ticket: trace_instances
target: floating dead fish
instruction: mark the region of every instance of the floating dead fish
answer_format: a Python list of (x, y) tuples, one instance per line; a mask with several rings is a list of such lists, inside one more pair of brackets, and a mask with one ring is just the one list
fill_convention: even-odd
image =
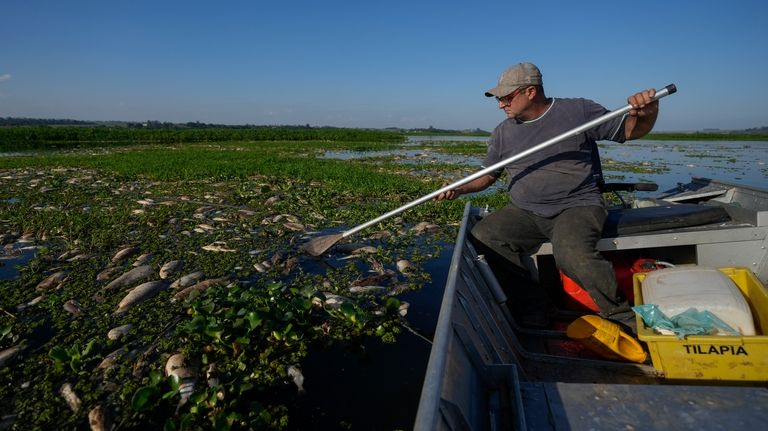
[(203, 250), (215, 252), (237, 252), (237, 250), (235, 249), (228, 248), (226, 247), (226, 243), (220, 242), (215, 242), (213, 243), (202, 247)]
[(61, 261), (65, 261), (81, 253), (80, 249), (76, 248), (71, 250), (70, 250), (63, 253), (56, 258), (56, 260)]
[(123, 274), (105, 286), (105, 290), (114, 290), (129, 286), (148, 278), (155, 272), (150, 265), (144, 265), (142, 266), (136, 267)]
[(212, 388), (219, 385), (219, 381), (216, 364), (214, 363), (210, 363), (206, 371), (206, 381), (208, 386)]
[(136, 254), (141, 250), (137, 247), (128, 247), (119, 251), (112, 257), (111, 262), (116, 263), (126, 258)]
[(243, 219), (254, 217), (256, 214), (256, 212), (251, 210), (239, 209), (237, 213), (238, 218)]
[(337, 252), (353, 255), (370, 254), (374, 254), (378, 252), (377, 248), (373, 246), (356, 243), (347, 244), (337, 245)]
[(410, 305), (408, 302), (402, 302), (399, 308), (399, 311), (398, 311), (401, 316), (404, 317), (406, 316)]
[(376, 240), (386, 238), (392, 236), (392, 232), (385, 230), (380, 230), (382, 231), (377, 231), (372, 233), (367, 236), (367, 238), (374, 240)]
[(4, 367), (4, 366), (12, 361), (24, 348), (24, 346), (20, 344), (20, 345), (13, 346), (0, 351), (0, 367)]
[(107, 408), (101, 405), (97, 405), (88, 413), (89, 424), (91, 431), (108, 431), (112, 429), (111, 415)]
[(166, 285), (164, 281), (149, 281), (151, 282), (146, 282), (132, 289), (120, 302), (117, 309), (113, 314), (118, 316), (123, 314), (135, 305), (158, 294), (161, 290), (165, 289)]
[(396, 262), (396, 265), (398, 269), (401, 273), (405, 273), (411, 271), (413, 267), (412, 263), (410, 261), (403, 259), (401, 259)]
[(264, 201), (264, 205), (268, 206), (272, 205), (280, 200), (281, 199), (277, 196), (272, 196)]
[(268, 268), (262, 264), (260, 263), (254, 263), (253, 266), (257, 271), (257, 272), (262, 273), (266, 272)]
[(362, 286), (375, 285), (390, 280), (396, 276), (394, 272), (390, 270), (386, 270), (382, 273), (369, 276), (355, 280), (352, 284), (352, 286)]
[(304, 225), (300, 223), (290, 222), (285, 222), (287, 223), (283, 223), (283, 226), (290, 230), (295, 231), (302, 231), (306, 230)]
[(436, 231), (440, 229), (440, 226), (438, 225), (427, 222), (419, 222), (411, 229), (418, 233), (418, 234), (423, 233), (427, 233)]
[(136, 259), (132, 265), (133, 267), (137, 267), (147, 265), (151, 262), (154, 257), (154, 253), (146, 253), (141, 255)]
[(49, 276), (38, 284), (35, 289), (39, 291), (46, 290), (52, 287), (57, 286), (67, 277), (68, 271), (59, 271)]
[(287, 274), (298, 264), (299, 260), (299, 259), (295, 257), (292, 257), (288, 259), (283, 263), (283, 274)]
[(301, 371), (296, 366), (290, 365), (292, 366), (287, 367), (287, 372), (288, 376), (292, 378), (295, 385), (297, 386), (299, 394), (303, 394), (306, 392), (303, 386), (304, 381), (304, 377)]
[(65, 383), (60, 387), (59, 393), (64, 399), (69, 407), (73, 412), (77, 412), (81, 405), (81, 400), (74, 391), (70, 383)]
[(151, 206), (155, 204), (154, 200), (150, 199), (142, 199), (137, 201), (136, 202), (143, 206)]
[(68, 259), (65, 260), (68, 262), (76, 262), (85, 260), (89, 259), (94, 256), (93, 255), (86, 253), (82, 253), (74, 256)]
[(42, 294), (25, 303), (20, 304), (16, 306), (16, 311), (19, 312), (31, 306), (33, 306), (40, 302), (43, 298)]
[(171, 289), (178, 289), (185, 288), (197, 283), (205, 277), (204, 272), (200, 271), (196, 271), (183, 276), (172, 283), (170, 286)]
[(179, 291), (172, 297), (171, 301), (183, 300), (189, 297), (192, 293), (197, 292), (201, 293), (210, 288), (211, 287), (219, 285), (227, 281), (229, 277), (224, 277), (205, 280), (185, 288)]
[(116, 340), (126, 335), (133, 329), (134, 325), (130, 324), (126, 324), (113, 328), (107, 332), (107, 336), (109, 340)]
[(353, 286), (349, 288), (350, 293), (361, 294), (370, 294), (383, 293), (388, 291), (388, 288), (386, 287), (374, 285), (366, 285), (364, 286)]
[(115, 366), (118, 360), (124, 356), (128, 351), (127, 347), (123, 346), (104, 357), (100, 363), (96, 368), (96, 370), (107, 370)]
[(71, 314), (75, 316), (83, 316), (84, 312), (81, 305), (75, 300), (71, 299), (66, 301), (63, 305), (63, 309)]
[(96, 277), (96, 282), (105, 282), (112, 278), (117, 273), (123, 269), (120, 267), (117, 266), (113, 267), (109, 267), (101, 271)]
[(182, 260), (174, 260), (166, 263), (160, 268), (159, 275), (161, 279), (166, 279), (171, 276), (177, 273), (182, 269), (184, 264)]
[[(323, 292), (324, 297), (325, 295), (325, 300), (320, 303), (320, 305), (324, 305), (323, 304), (335, 309), (340, 307), (343, 303), (351, 301), (348, 298), (335, 294)], [(313, 303), (315, 303), (315, 299), (319, 298), (313, 298)]]
[(208, 231), (208, 232), (216, 230), (216, 228), (215, 227), (208, 224), (198, 224), (197, 227), (198, 228), (204, 231)]
[(179, 405), (184, 405), (194, 390), (194, 386), (196, 382), (195, 376), (196, 372), (193, 368), (189, 368), (186, 364), (186, 358), (182, 353), (178, 353), (171, 356), (166, 363), (165, 372), (167, 376), (176, 376), (179, 380), (179, 394), (181, 399)]

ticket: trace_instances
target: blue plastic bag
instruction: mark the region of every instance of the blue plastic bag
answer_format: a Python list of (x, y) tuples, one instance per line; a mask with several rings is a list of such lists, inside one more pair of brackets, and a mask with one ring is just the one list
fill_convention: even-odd
[(700, 312), (695, 308), (690, 308), (683, 312), (672, 317), (668, 317), (654, 304), (643, 304), (632, 307), (633, 311), (641, 316), (645, 325), (663, 334), (667, 334), (674, 333), (679, 339), (683, 339), (689, 335), (708, 335), (721, 334), (737, 336), (742, 335), (720, 319), (714, 314), (706, 310)]

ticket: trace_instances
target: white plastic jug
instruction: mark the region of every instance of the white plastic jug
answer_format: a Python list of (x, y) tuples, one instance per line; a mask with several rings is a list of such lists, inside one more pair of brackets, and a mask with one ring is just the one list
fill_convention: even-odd
[(754, 321), (749, 306), (737, 285), (726, 275), (717, 269), (695, 266), (693, 267), (677, 267), (658, 270), (647, 273), (642, 285), (643, 303), (648, 304), (656, 304), (667, 317), (672, 317), (691, 308), (695, 308), (700, 311), (706, 310), (714, 314), (724, 322), (743, 335), (755, 335)]

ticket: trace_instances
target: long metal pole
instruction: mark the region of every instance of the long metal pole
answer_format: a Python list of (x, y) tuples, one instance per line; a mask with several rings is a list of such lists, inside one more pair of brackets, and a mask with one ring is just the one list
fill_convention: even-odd
[[(600, 117), (519, 153), (446, 186), (369, 221), (345, 231), (340, 235), (344, 238), (400, 213), (430, 200), (445, 192), (449, 191), (483, 176), (491, 173), (511, 163), (559, 142), (574, 136), (624, 114), (633, 109), (631, 103), (614, 111), (607, 113)], [(673, 83), (656, 92), (653, 98), (654, 101), (676, 92), (676, 88)]]

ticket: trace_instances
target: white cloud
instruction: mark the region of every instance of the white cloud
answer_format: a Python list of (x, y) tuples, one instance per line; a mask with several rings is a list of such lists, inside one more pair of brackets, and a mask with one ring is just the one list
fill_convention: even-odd
[(0, 82), (10, 80), (12, 77), (12, 75), (8, 73), (5, 74), (1, 75), (0, 76)]

